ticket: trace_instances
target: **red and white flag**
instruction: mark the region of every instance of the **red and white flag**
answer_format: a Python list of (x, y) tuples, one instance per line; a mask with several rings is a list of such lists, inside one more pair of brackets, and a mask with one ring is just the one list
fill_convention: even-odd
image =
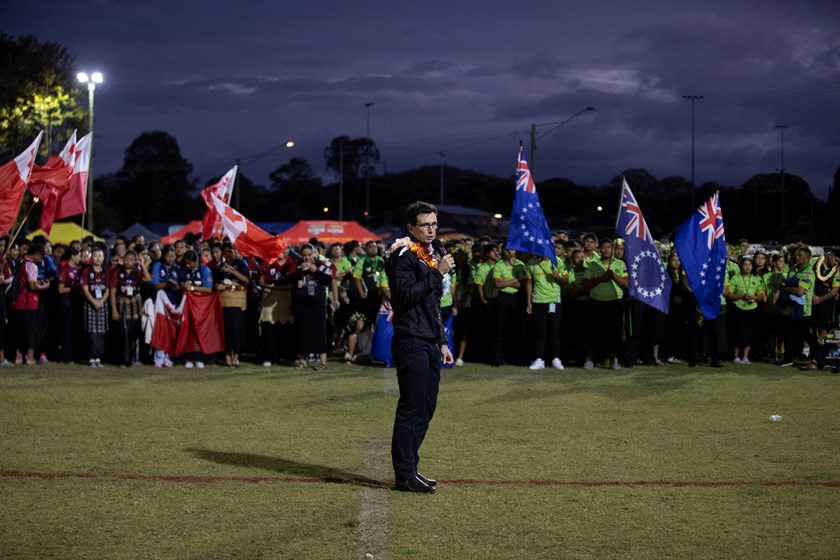
[(155, 304), (155, 320), (150, 345), (154, 348), (161, 350), (172, 356), (198, 352), (208, 355), (224, 351), (224, 329), (220, 294), (216, 292), (208, 294), (197, 294), (190, 292), (185, 292), (178, 306), (173, 305), (164, 291), (159, 289)]
[(201, 237), (204, 241), (214, 236), (221, 237), (222, 231), (221, 220), (212, 201), (212, 197), (215, 196), (222, 200), (224, 203), (229, 204), (235, 181), (238, 166), (235, 166), (223, 176), (218, 183), (209, 186), (201, 191), (201, 195), (207, 206), (207, 210), (204, 215), (202, 222), (202, 233)]
[(258, 257), (271, 264), (284, 254), (287, 244), (278, 236), (273, 236), (261, 229), (227, 204), (217, 197), (212, 196), (216, 211), (220, 216), (224, 230), (229, 237), (236, 250), (243, 256), (253, 256)]
[(56, 220), (86, 212), (87, 182), (92, 150), (92, 134), (89, 133), (77, 141), (75, 148), (75, 159), (73, 173), (67, 189), (58, 199), (55, 214)]
[(30, 178), (28, 189), (33, 195), (40, 198), (42, 206), (39, 224), (40, 228), (49, 236), (55, 217), (58, 200), (66, 191), (71, 180), (76, 158), (76, 131), (74, 130), (70, 138), (58, 156), (51, 156), (43, 167), (36, 165)]
[(0, 236), (5, 235), (13, 225), (17, 217), (24, 192), (35, 164), (35, 158), (44, 132), (40, 132), (32, 144), (13, 160), (0, 167)]

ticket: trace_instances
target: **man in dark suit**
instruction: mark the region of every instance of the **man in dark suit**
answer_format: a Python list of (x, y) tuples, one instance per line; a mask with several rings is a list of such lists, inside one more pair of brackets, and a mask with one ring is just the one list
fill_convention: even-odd
[(440, 301), (444, 290), (444, 275), (454, 267), (454, 259), (440, 248), (439, 240), (435, 243), (437, 254), (433, 248), (438, 228), (437, 210), (433, 205), (418, 201), (409, 205), (406, 211), (406, 221), (410, 237), (398, 240), (393, 246), (387, 269), (394, 313), (392, 351), (397, 373), (400, 395), (396, 411), (392, 442), (392, 459), (395, 472), (397, 490), (410, 492), (435, 493), (437, 481), (425, 477), (418, 472), (419, 450), (436, 407), (440, 376), (441, 363), (451, 364), (453, 359), (441, 321)]

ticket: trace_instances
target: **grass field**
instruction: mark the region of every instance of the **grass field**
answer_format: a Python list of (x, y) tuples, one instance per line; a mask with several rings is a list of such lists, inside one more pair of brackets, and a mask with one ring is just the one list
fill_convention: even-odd
[[(50, 366), (0, 369), (0, 558), (354, 559), (370, 554), (380, 559), (709, 558), (839, 558), (840, 546), (840, 376), (761, 365), (690, 369), (680, 365), (617, 371), (569, 369), (563, 372), (468, 366), (444, 372), (438, 410), (422, 452), (422, 472), (441, 481), (437, 495), (409, 495), (391, 491), (390, 434), (397, 391), (393, 370), (333, 365), (325, 372), (255, 367), (162, 370)], [(774, 412), (783, 416), (781, 423), (768, 421)]]

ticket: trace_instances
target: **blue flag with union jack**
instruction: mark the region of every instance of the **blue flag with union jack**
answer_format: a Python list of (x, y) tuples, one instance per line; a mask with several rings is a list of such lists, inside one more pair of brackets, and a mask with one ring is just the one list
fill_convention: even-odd
[(678, 227), (675, 237), (675, 247), (685, 271), (687, 279), (703, 315), (707, 319), (714, 319), (719, 316), (721, 309), (721, 300), (725, 278), (727, 254), (722, 212), (719, 202), (719, 195), (717, 192)]
[(628, 294), (664, 313), (668, 313), (672, 284), (639, 206), (627, 182), (623, 178), (623, 195), (616, 226), (617, 234), (625, 240), (625, 260), (628, 270), (629, 277)]
[(520, 147), (517, 164), (516, 181), (516, 187), (506, 248), (547, 257), (556, 265), (557, 261), (552, 236), (543, 212), (533, 179), (530, 173), (527, 162), (523, 157), (523, 148)]

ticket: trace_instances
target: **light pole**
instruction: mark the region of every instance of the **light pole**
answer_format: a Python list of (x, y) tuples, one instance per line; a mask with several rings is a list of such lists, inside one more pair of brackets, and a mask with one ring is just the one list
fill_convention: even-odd
[(682, 95), (683, 98), (691, 101), (691, 139), (692, 143), (691, 152), (691, 183), (690, 187), (691, 191), (691, 195), (690, 199), (692, 213), (695, 208), (695, 101), (703, 99), (704, 95)]
[(339, 221), (343, 221), (344, 217), (343, 213), (344, 209), (344, 144), (342, 140), (339, 144), (339, 176)]
[(440, 203), (441, 207), (444, 203), (445, 185), (445, 160), (446, 154), (441, 151), (439, 153), (441, 157), (440, 172)]
[(780, 188), (781, 196), (780, 194), (781, 206), (781, 225), (780, 242), (784, 244), (784, 237), (786, 225), (785, 193), (785, 184), (784, 177), (785, 173), (784, 160), (784, 133), (788, 125), (777, 125), (776, 128), (780, 130), (781, 152), (781, 166), (779, 170), (780, 174)]
[(366, 119), (367, 123), (366, 128), (365, 164), (365, 177), (366, 181), (365, 200), (365, 210), (364, 214), (366, 218), (369, 214), (370, 208), (370, 179), (369, 166), (370, 144), (370, 108), (375, 104), (372, 102), (365, 103), (366, 111)]
[(528, 166), (532, 177), (534, 176), (535, 164), (535, 153), (537, 148), (536, 141), (538, 138), (536, 135), (536, 129), (539, 127), (555, 125), (554, 127), (540, 135), (539, 138), (542, 138), (568, 123), (580, 115), (586, 112), (595, 111), (593, 107), (587, 106), (563, 121), (558, 121), (536, 124), (532, 123), (531, 127), (530, 144), (530, 152)]
[(89, 132), (91, 136), (89, 144), (90, 154), (87, 179), (86, 196), (87, 230), (93, 231), (94, 218), (93, 213), (93, 176), (94, 116), (94, 101), (96, 85), (103, 83), (103, 75), (99, 72), (93, 72), (90, 76), (85, 72), (78, 72), (77, 77), (78, 83), (87, 84), (89, 104)]

